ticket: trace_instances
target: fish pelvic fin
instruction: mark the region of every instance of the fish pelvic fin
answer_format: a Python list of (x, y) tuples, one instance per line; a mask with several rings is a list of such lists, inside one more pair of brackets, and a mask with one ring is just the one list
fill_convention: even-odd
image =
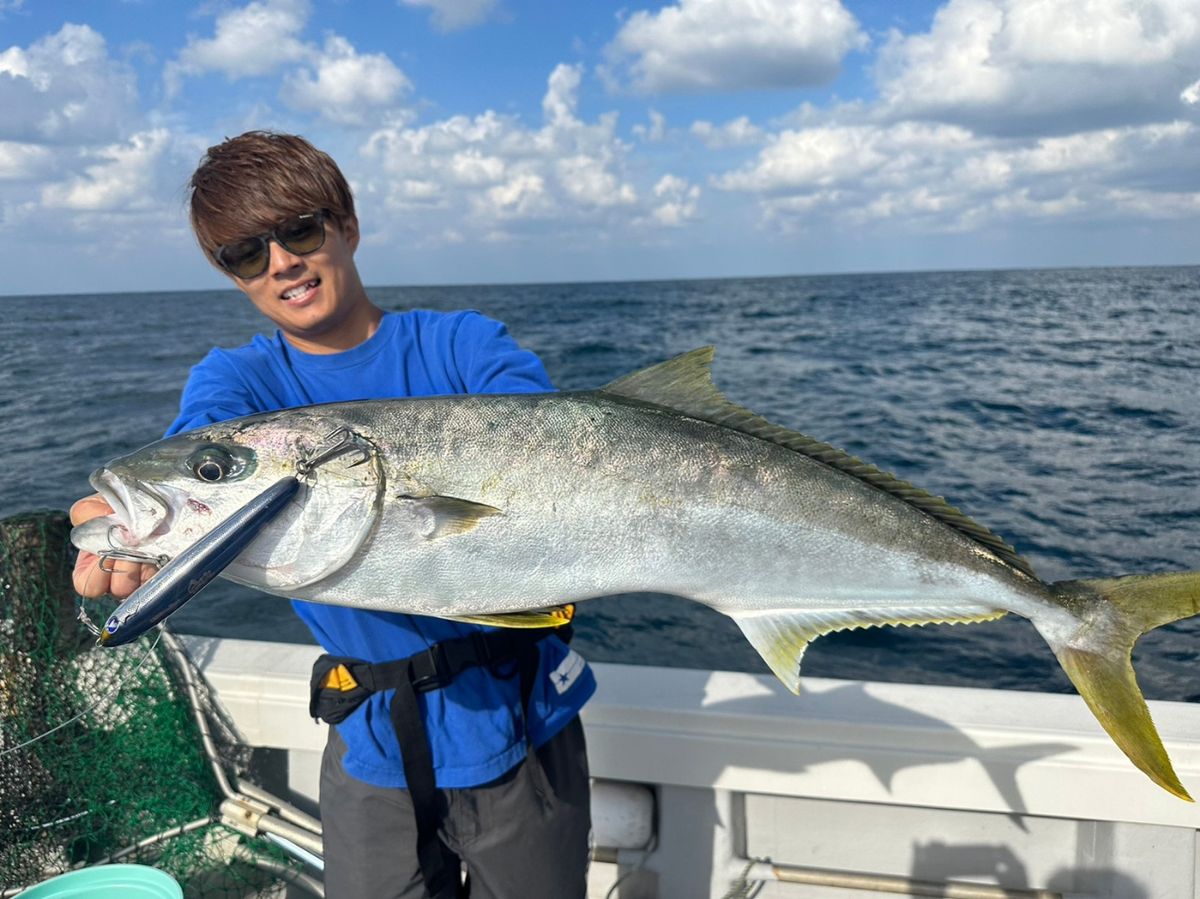
[(568, 624), (572, 621), (575, 611), (575, 604), (565, 604), (545, 608), (507, 613), (445, 616), (456, 621), (480, 625), (512, 629), (522, 629), (560, 627)]
[(800, 693), (800, 663), (809, 643), (820, 636), (837, 631), (883, 626), (917, 626), (929, 624), (974, 623), (997, 619), (1007, 613), (1003, 610), (981, 610), (976, 612), (948, 609), (943, 613), (925, 608), (907, 613), (903, 610), (864, 610), (860, 609), (812, 611), (780, 610), (752, 613), (738, 613), (731, 616), (777, 678), (793, 693)]
[(1156, 783), (1179, 798), (1194, 801), (1177, 776), (1150, 715), (1131, 663), (1132, 648), (1140, 636), (1156, 627), (1200, 613), (1200, 571), (1059, 582), (1049, 588), (1069, 610), (1084, 622), (1077, 632), (1061, 644), (1047, 638), (1066, 673), (1102, 726), (1127, 757)]

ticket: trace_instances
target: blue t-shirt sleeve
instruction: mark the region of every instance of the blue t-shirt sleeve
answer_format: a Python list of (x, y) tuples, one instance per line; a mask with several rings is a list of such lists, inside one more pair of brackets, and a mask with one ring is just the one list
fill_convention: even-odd
[(262, 411), (254, 405), (252, 393), (226, 352), (215, 348), (199, 363), (192, 368), (181, 395), (179, 415), (166, 431), (167, 436), (215, 422), (224, 421)]
[(464, 393), (513, 393), (554, 391), (554, 387), (540, 359), (533, 353), (522, 348), (509, 334), (505, 324), (472, 311), (457, 314), (451, 317), (452, 332), (450, 346), (451, 361), (461, 380)]

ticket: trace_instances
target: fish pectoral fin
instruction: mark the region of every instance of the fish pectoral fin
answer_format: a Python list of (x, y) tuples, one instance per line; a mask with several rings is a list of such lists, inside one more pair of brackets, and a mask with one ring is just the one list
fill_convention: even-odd
[(419, 522), (422, 535), (429, 540), (464, 534), (475, 528), (484, 518), (503, 514), (501, 510), (492, 506), (458, 498), (439, 495), (419, 496), (403, 495), (397, 498), (407, 504)]
[(1004, 610), (983, 609), (972, 611), (961, 608), (954, 609), (903, 609), (871, 610), (858, 609), (838, 610), (778, 610), (756, 613), (743, 613), (731, 615), (746, 637), (780, 681), (795, 694), (800, 692), (799, 670), (802, 657), (809, 643), (818, 637), (831, 632), (881, 626), (912, 626), (930, 624), (976, 623), (996, 619), (1006, 614)]
[(523, 629), (560, 627), (570, 623), (574, 616), (574, 604), (565, 604), (546, 608), (508, 613), (492, 614), (446, 616), (452, 620), (479, 625), (507, 628)]

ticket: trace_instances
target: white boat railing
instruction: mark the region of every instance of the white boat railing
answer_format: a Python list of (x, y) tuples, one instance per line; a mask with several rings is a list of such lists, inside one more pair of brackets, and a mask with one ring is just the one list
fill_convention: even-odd
[[(802, 696), (792, 696), (771, 677), (736, 673), (597, 664), (598, 692), (583, 713), (596, 788), (598, 849), (591, 879), (595, 899), (681, 899), (749, 895), (756, 880), (759, 897), (845, 899), (902, 894), (995, 897), (1093, 896), (1126, 899), (1198, 899), (1200, 810), (1156, 787), (1118, 751), (1077, 696), (806, 678)], [(307, 718), (307, 674), (318, 647), (190, 637), (181, 638), (249, 744), (288, 751), (288, 786), (299, 804), (314, 799), (325, 728)], [(1150, 708), (1183, 783), (1200, 794), (1200, 706), (1153, 701)]]

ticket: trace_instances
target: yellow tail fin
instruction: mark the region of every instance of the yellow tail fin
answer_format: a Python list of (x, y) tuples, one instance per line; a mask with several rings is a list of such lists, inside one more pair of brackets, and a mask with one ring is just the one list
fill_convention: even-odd
[(1085, 623), (1065, 645), (1050, 643), (1064, 669), (1105, 730), (1135, 765), (1161, 786), (1178, 797), (1193, 801), (1177, 776), (1154, 725), (1131, 664), (1131, 653), (1136, 640), (1144, 633), (1166, 623), (1200, 614), (1200, 571), (1106, 579), (1066, 581), (1050, 585), (1060, 602)]

